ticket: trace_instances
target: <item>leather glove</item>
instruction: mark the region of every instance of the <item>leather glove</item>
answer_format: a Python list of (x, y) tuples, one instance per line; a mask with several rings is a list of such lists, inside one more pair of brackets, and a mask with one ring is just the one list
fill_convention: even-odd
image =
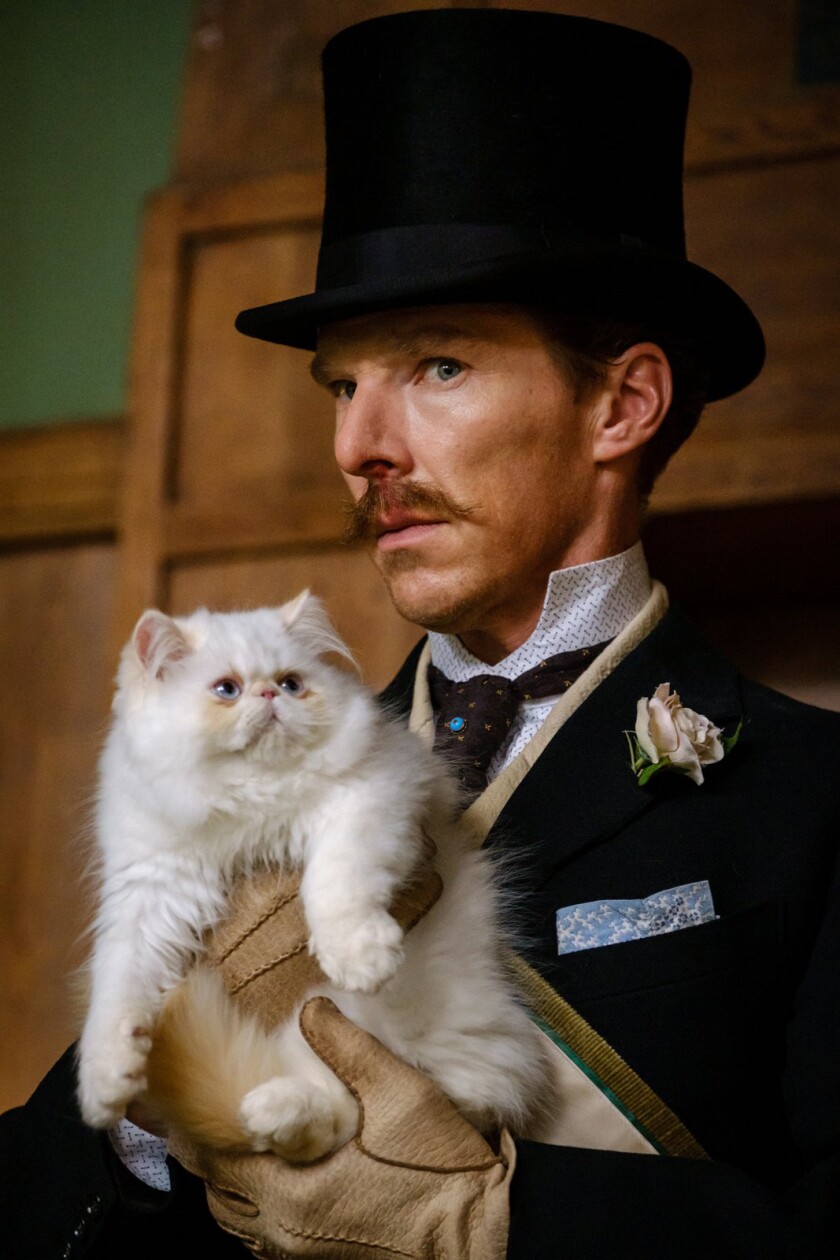
[(222, 1228), (236, 1236), (258, 1256), (361, 1260), (503, 1260), (506, 1253), (509, 1218), (508, 1194), (515, 1161), (515, 1146), (505, 1131), (496, 1152), (459, 1113), (432, 1081), (391, 1054), (377, 1040), (345, 1019), (330, 1000), (319, 996), (306, 1003), (300, 1015), (301, 1031), (311, 1046), (351, 1090), (360, 1104), (361, 1124), (357, 1136), (328, 1158), (307, 1166), (291, 1166), (272, 1154), (233, 1156), (187, 1147), (175, 1137), (169, 1142), (173, 1155), (188, 1169), (206, 1180), (209, 1208)]
[[(219, 970), (226, 988), (243, 1009), (259, 1018), (266, 1028), (274, 1029), (290, 1018), (309, 990), (328, 981), (308, 947), (309, 933), (299, 892), (300, 881), (298, 872), (269, 870), (237, 881), (230, 897), (228, 914), (205, 942), (205, 961)], [(430, 863), (426, 863), (413, 882), (399, 893), (389, 910), (407, 933), (431, 909), (442, 892), (442, 881)]]
[[(512, 1139), (504, 1133), (495, 1152), (427, 1077), (399, 1061), (375, 1039), (346, 1020), (326, 998), (308, 1001), (300, 1016), (303, 1035), (358, 1098), (362, 1117), (359, 1134), (338, 1152), (312, 1166), (290, 1166), (272, 1154), (230, 1155), (194, 1148), (177, 1135), (169, 1137), (173, 1156), (206, 1181), (209, 1207), (219, 1224), (261, 1255), (323, 1257), (327, 1260), (364, 1257), (442, 1260), (503, 1260), (508, 1230), (508, 1186), (516, 1156)], [(207, 942), (207, 962), (219, 969), (232, 997), (271, 1028), (290, 1017), (307, 991), (325, 980), (316, 961), (307, 951), (308, 934), (296, 874), (269, 872), (240, 882), (232, 895), (229, 914)], [(407, 931), (430, 909), (441, 893), (441, 880), (431, 867), (392, 905), (392, 913)]]

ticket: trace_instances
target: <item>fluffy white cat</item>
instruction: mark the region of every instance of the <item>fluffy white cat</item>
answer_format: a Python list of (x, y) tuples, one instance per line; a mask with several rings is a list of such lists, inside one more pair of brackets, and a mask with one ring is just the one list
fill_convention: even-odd
[[(539, 1036), (517, 998), (504, 965), (497, 899), (489, 858), (471, 847), (458, 829), (456, 792), (442, 762), (401, 723), (389, 718), (354, 674), (327, 659), (334, 652), (349, 656), (318, 601), (306, 592), (281, 608), (223, 615), (202, 610), (181, 619), (150, 610), (141, 617), (121, 657), (110, 732), (101, 759), (97, 815), (99, 898), (90, 963), (90, 1000), (78, 1051), (79, 1100), (86, 1122), (110, 1128), (147, 1089), (147, 1060), (164, 1002), (180, 1001), (181, 1094), (167, 1122), (205, 1143), (239, 1150), (272, 1150), (293, 1161), (313, 1160), (348, 1140), (358, 1125), (357, 1102), (302, 1038), (295, 1018), (270, 1033), (236, 1006), (210, 968), (197, 966), (205, 933), (223, 917), (234, 878), (267, 866), (299, 870), (310, 947), (330, 983), (317, 989), (401, 1058), (428, 1073), (469, 1119), (482, 1129), (504, 1124), (520, 1132), (547, 1097), (547, 1069)], [(405, 935), (388, 908), (429, 855), (424, 832), (434, 837), (443, 893), (425, 917)]]

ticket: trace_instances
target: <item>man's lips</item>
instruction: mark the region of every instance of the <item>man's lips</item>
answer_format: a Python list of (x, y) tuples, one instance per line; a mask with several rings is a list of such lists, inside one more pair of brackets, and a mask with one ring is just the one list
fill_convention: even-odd
[(374, 529), (377, 541), (377, 547), (382, 551), (420, 541), (438, 526), (446, 522), (439, 519), (420, 516), (406, 512), (390, 512), (377, 517)]

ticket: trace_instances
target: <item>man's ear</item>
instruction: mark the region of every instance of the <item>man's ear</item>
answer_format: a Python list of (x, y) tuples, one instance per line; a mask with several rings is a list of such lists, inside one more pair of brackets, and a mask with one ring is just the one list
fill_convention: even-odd
[(673, 392), (671, 369), (664, 352), (655, 343), (643, 342), (631, 347), (607, 367), (607, 383), (600, 396), (593, 440), (593, 455), (596, 463), (607, 463), (631, 454), (646, 444), (658, 430), (670, 406)]

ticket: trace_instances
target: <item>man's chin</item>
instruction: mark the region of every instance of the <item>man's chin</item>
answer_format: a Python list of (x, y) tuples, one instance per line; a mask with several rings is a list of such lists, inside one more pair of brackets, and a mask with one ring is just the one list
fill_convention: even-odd
[(395, 609), (404, 619), (425, 629), (445, 633), (457, 633), (471, 602), (466, 596), (463, 584), (453, 579), (451, 575), (445, 578), (425, 571), (417, 564), (410, 564), (407, 557), (389, 557), (387, 565), (376, 559), (376, 565), (384, 580)]

